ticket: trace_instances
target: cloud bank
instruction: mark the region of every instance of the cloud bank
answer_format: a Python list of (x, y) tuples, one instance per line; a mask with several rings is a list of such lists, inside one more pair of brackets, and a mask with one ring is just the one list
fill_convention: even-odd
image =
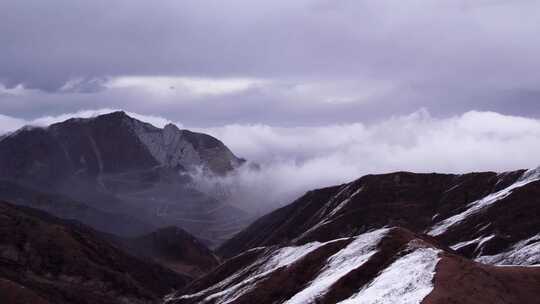
[(463, 173), (475, 171), (503, 171), (540, 166), (540, 120), (504, 115), (498, 113), (473, 111), (443, 119), (434, 118), (425, 110), (420, 110), (409, 115), (395, 117), (373, 124), (360, 123), (306, 128), (279, 128), (262, 125), (232, 125), (219, 128), (201, 130), (220, 138), (235, 152), (262, 165), (262, 171), (246, 170), (221, 182), (236, 185), (240, 201), (251, 206), (259, 206), (262, 210), (268, 206), (274, 207), (288, 203), (307, 190), (351, 181), (365, 174), (384, 173), (396, 171)]
[[(506, 171), (540, 166), (540, 120), (489, 112), (472, 111), (445, 118), (434, 118), (425, 108), (407, 115), (394, 117), (375, 123), (360, 123), (307, 127), (275, 127), (267, 125), (229, 125), (213, 128), (196, 128), (192, 130), (210, 134), (220, 139), (236, 154), (260, 165), (261, 170), (241, 169), (238, 173), (222, 178), (197, 176), (201, 188), (211, 193), (216, 187), (231, 189), (230, 202), (245, 209), (262, 213), (290, 202), (306, 191), (351, 181), (363, 175), (399, 171), (457, 173), (477, 171)], [(23, 124), (45, 125), (73, 117), (90, 117), (112, 111), (112, 108), (64, 114), (56, 117), (43, 117), (30, 122), (6, 116), (0, 116), (0, 128), (19, 126)], [(171, 121), (166, 118), (129, 113), (134, 117), (161, 127)]]

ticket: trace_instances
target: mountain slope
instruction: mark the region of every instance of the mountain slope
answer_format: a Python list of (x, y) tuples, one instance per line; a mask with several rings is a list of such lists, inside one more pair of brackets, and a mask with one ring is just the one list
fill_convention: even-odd
[[(245, 225), (250, 218), (247, 214), (236, 208), (200, 191), (190, 173), (202, 171), (206, 175), (224, 175), (243, 164), (244, 160), (237, 157), (220, 141), (208, 135), (179, 129), (171, 124), (161, 129), (135, 119), (121, 111), (86, 119), (72, 119), (43, 128), (25, 127), (0, 139), (0, 180), (12, 182), (32, 191), (64, 196), (90, 207), (109, 213), (122, 214), (156, 227), (179, 226), (203, 239), (219, 242)], [(230, 231), (222, 232), (222, 227), (229, 227)], [(74, 214), (77, 219), (84, 220)]]
[(65, 221), (51, 216), (41, 211), (24, 207), (20, 207), (0, 202), (0, 299), (2, 303), (11, 303), (9, 299), (27, 299), (30, 303), (157, 303), (164, 294), (182, 287), (191, 280), (187, 277), (175, 273), (147, 260), (137, 258), (124, 252), (103, 239), (99, 233), (80, 224)]
[(218, 258), (207, 247), (194, 237), (178, 227), (165, 227), (145, 235), (134, 238), (126, 239), (116, 239), (115, 241), (119, 243), (131, 253), (144, 257), (150, 258), (162, 265), (179, 273), (195, 278), (200, 276), (209, 272), (218, 266), (219, 262)]
[(167, 297), (167, 303), (181, 304), (186, 303), (346, 303), (539, 303), (540, 269), (540, 261), (540, 168), (499, 174), (491, 172), (458, 175), (446, 174), (419, 174), (404, 172), (379, 175), (369, 175), (347, 184), (311, 191), (292, 203), (261, 218), (219, 248), (219, 253), (228, 259), (213, 272), (192, 283), (183, 290)]
[(345, 236), (356, 235), (365, 231), (386, 226), (398, 226), (419, 232), (425, 232), (437, 237), (442, 244), (452, 247), (469, 258), (480, 258), (497, 254), (510, 250), (524, 241), (537, 242), (540, 224), (540, 170), (521, 170), (502, 174), (488, 172), (459, 175), (433, 174), (418, 174), (403, 172), (380, 175), (368, 175), (348, 184), (309, 192), (295, 202), (260, 219), (220, 247), (218, 252), (225, 257), (230, 257), (252, 247), (291, 243), (300, 244), (313, 240), (326, 241)]
[(45, 211), (57, 217), (65, 219), (75, 219), (100, 231), (127, 237), (134, 237), (155, 230), (155, 227), (136, 218), (127, 215), (103, 211), (72, 199), (63, 195), (44, 192), (31, 189), (9, 181), (0, 181), (0, 200), (12, 202), (20, 205), (38, 209)]
[(317, 303), (341, 303), (346, 304), (361, 303), (537, 303), (540, 281), (540, 268), (510, 267), (499, 267), (479, 264), (452, 253), (429, 236), (416, 234), (401, 228), (382, 228), (352, 237), (338, 239), (326, 242), (310, 242), (302, 245), (261, 247), (249, 250), (227, 261), (209, 275), (193, 283), (180, 293), (167, 297), (166, 303), (182, 304), (195, 303), (281, 303), (294, 304)]

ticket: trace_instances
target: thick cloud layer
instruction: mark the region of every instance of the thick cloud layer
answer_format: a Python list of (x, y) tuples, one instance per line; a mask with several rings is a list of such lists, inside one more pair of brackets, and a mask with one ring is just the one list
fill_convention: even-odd
[[(260, 164), (261, 170), (242, 169), (239, 173), (223, 178), (198, 177), (203, 188), (210, 191), (220, 184), (232, 189), (231, 201), (248, 210), (262, 212), (290, 202), (307, 190), (348, 182), (366, 174), (400, 171), (459, 173), (475, 171), (503, 171), (540, 166), (540, 120), (489, 112), (470, 112), (442, 119), (432, 117), (426, 110), (422, 109), (408, 115), (397, 116), (375, 123), (358, 123), (309, 127), (274, 127), (266, 125), (230, 125), (214, 128), (194, 129), (217, 136), (238, 155)], [(41, 125), (63, 120), (68, 117), (89, 117), (111, 111), (107, 109), (86, 111), (38, 119), (29, 123)], [(159, 117), (152, 117), (130, 113), (131, 115), (159, 126), (163, 126), (170, 120)], [(9, 117), (0, 117), (0, 127), (12, 123), (11, 128), (22, 125), (23, 120)]]
[(540, 120), (504, 115), (492, 112), (471, 112), (445, 119), (434, 119), (425, 109), (406, 116), (396, 117), (369, 126), (362, 123), (305, 128), (277, 128), (261, 125), (235, 125), (203, 131), (211, 133), (220, 138), (236, 152), (263, 165), (261, 171), (246, 170), (219, 182), (237, 186), (237, 201), (245, 203), (246, 207), (272, 208), (289, 202), (307, 190), (351, 181), (366, 174), (400, 171), (456, 173), (478, 171), (506, 171), (540, 166)]
[(260, 123), (280, 126), (321, 125), (385, 119), (391, 115), (403, 115), (423, 106), (438, 118), (475, 110), (539, 117), (540, 49), (539, 31), (540, 2), (524, 0), (516, 1), (484, 0), (480, 1), (306, 0), (293, 1), (201, 0), (127, 1), (7, 0), (0, 2), (0, 108), (1, 114), (32, 119), (45, 115), (55, 115), (87, 108), (120, 108), (134, 112), (164, 115), (194, 126), (205, 127), (236, 123)]

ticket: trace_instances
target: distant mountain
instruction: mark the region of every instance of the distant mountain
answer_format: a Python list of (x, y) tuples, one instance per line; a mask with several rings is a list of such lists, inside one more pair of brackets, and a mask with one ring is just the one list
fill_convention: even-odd
[(186, 289), (167, 297), (167, 303), (324, 303), (539, 303), (540, 268), (527, 266), (540, 265), (540, 168), (499, 174), (491, 172), (458, 175), (446, 174), (419, 174), (404, 172), (379, 175), (368, 175), (348, 184), (311, 191), (292, 203), (261, 218), (219, 248), (218, 253), (229, 259), (214, 271), (189, 285)]
[(33, 127), (25, 127), (3, 138), (0, 144), (0, 165), (2, 175), (27, 182), (32, 181), (40, 185), (55, 185), (61, 178), (72, 175), (98, 178), (102, 175), (120, 173), (135, 170), (151, 169), (157, 166), (187, 170), (200, 167), (216, 174), (223, 174), (242, 164), (244, 160), (238, 158), (220, 141), (208, 135), (179, 129), (175, 125), (170, 124), (161, 129), (135, 119), (122, 112), (114, 112), (91, 118), (84, 119), (75, 118), (43, 128)]
[[(202, 238), (215, 242), (220, 242), (239, 230), (250, 219), (246, 213), (200, 191), (191, 176), (191, 172), (200, 171), (207, 175), (224, 175), (242, 165), (245, 161), (237, 157), (220, 141), (208, 135), (179, 129), (171, 123), (162, 129), (132, 118), (123, 112), (115, 112), (87, 119), (72, 119), (43, 128), (25, 127), (0, 139), (0, 180), (11, 182), (33, 191), (66, 197), (81, 204), (107, 213), (128, 216), (151, 227), (180, 226)], [(12, 197), (12, 193), (0, 191), (0, 197), (40, 208), (23, 197)], [(73, 211), (70, 216), (91, 225), (96, 223)], [(107, 231), (125, 235), (126, 227), (113, 231)], [(63, 217), (64, 211), (56, 209), (55, 214)], [(133, 231), (140, 231), (136, 226)]]
[(144, 222), (132, 216), (116, 213), (107, 212), (87, 205), (60, 194), (43, 192), (22, 186), (14, 182), (8, 181), (0, 181), (0, 199), (12, 202), (20, 205), (38, 209), (45, 211), (57, 217), (65, 219), (75, 219), (100, 231), (114, 234), (126, 237), (132, 237), (141, 235), (156, 229), (153, 225)]
[(103, 238), (101, 233), (75, 222), (65, 221), (38, 210), (0, 202), (0, 303), (39, 303), (62, 304), (83, 303), (94, 304), (133, 303), (159, 303), (162, 296), (186, 285), (191, 279), (167, 269), (149, 260), (141, 259), (123, 251)]
[(117, 240), (122, 244), (125, 249), (133, 254), (152, 259), (158, 263), (181, 274), (196, 278), (206, 274), (218, 266), (219, 260), (216, 255), (197, 239), (182, 229), (177, 227), (166, 227), (136, 238), (124, 239)]

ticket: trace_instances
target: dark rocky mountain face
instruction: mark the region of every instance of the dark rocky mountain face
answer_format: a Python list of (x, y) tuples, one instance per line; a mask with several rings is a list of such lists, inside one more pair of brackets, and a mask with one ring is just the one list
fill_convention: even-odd
[(161, 129), (132, 118), (123, 112), (114, 112), (93, 118), (85, 119), (72, 119), (43, 128), (25, 127), (3, 138), (1, 144), (2, 175), (26, 181), (34, 179), (41, 185), (45, 183), (53, 184), (66, 175), (75, 174), (96, 177), (100, 174), (112, 174), (152, 168), (158, 166), (188, 169), (200, 166), (215, 174), (223, 174), (242, 164), (243, 160), (238, 158), (220, 141), (208, 135), (179, 129), (175, 126), (170, 124)]
[[(208, 135), (179, 129), (171, 124), (162, 129), (132, 118), (122, 112), (116, 112), (89, 119), (72, 119), (43, 128), (24, 128), (0, 139), (0, 180), (14, 183), (31, 191), (68, 198), (87, 208), (134, 219), (148, 227), (179, 226), (198, 236), (211, 242), (220, 242), (246, 224), (249, 219), (247, 214), (198, 190), (189, 173), (198, 170), (210, 175), (224, 175), (243, 164), (244, 160), (237, 157), (220, 141)], [(15, 192), (4, 186), (0, 198), (8, 199), (15, 202), (40, 208), (28, 195), (13, 196)], [(132, 237), (141, 232), (141, 225), (134, 222), (133, 230), (121, 225), (116, 231), (112, 225), (105, 231)], [(96, 225), (95, 220), (89, 220), (87, 215), (73, 212), (69, 215), (90, 225)], [(60, 217), (67, 213), (57, 205), (49, 210)], [(97, 224), (96, 228), (102, 229), (103, 225)]]
[(540, 264), (540, 169), (499, 174), (490, 172), (459, 175), (399, 173), (365, 176), (351, 183), (309, 192), (291, 204), (261, 218), (219, 248), (218, 252), (229, 259), (210, 274), (194, 282), (180, 292), (168, 296), (167, 303), (346, 303), (540, 303), (540, 268), (527, 266)]
[(148, 260), (138, 258), (121, 250), (104, 239), (100, 233), (80, 224), (59, 219), (37, 210), (1, 202), (0, 210), (0, 303), (53, 303), (57, 304), (86, 303), (159, 303), (163, 295), (186, 285), (191, 279), (167, 269)]

